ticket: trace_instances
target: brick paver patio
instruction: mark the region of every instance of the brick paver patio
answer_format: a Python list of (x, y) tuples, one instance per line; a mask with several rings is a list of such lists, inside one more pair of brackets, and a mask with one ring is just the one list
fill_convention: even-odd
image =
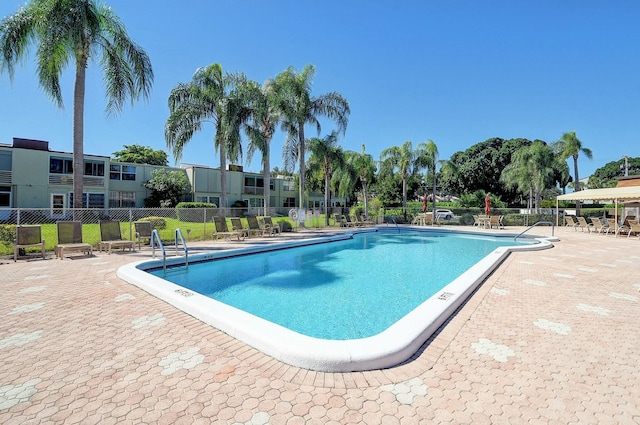
[[(511, 254), (446, 325), (409, 361), (390, 369), (353, 373), (321, 373), (289, 366), (275, 360), (176, 309), (116, 277), (116, 269), (125, 263), (151, 257), (149, 249), (134, 253), (99, 254), (92, 258), (24, 260), (0, 264), (0, 424), (111, 424), (142, 423), (157, 424), (224, 423), (251, 424), (317, 424), (346, 423), (389, 424), (447, 423), (458, 424), (640, 424), (640, 240), (562, 230), (555, 232), (560, 239), (551, 250)], [(233, 246), (227, 242), (211, 242), (201, 249), (218, 249)], [(550, 234), (547, 227), (538, 233)]]

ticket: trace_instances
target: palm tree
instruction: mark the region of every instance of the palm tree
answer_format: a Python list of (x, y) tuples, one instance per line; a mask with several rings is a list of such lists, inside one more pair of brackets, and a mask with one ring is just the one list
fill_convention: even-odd
[(501, 175), (501, 180), (511, 187), (517, 187), (523, 193), (529, 192), (529, 203), (528, 207), (531, 208), (531, 201), (535, 202), (534, 208), (539, 212), (541, 195), (542, 191), (549, 186), (551, 186), (555, 171), (555, 158), (553, 152), (550, 147), (541, 141), (535, 141), (529, 146), (521, 148), (514, 153), (511, 162), (503, 171)]
[(276, 90), (274, 81), (271, 80), (261, 86), (252, 81), (247, 84), (247, 89), (249, 93), (250, 103), (250, 121), (245, 124), (245, 131), (249, 140), (247, 151), (247, 161), (250, 162), (256, 150), (260, 151), (262, 154), (263, 178), (264, 182), (264, 215), (269, 215), (268, 210), (270, 206), (270, 180), (271, 176), (270, 165), (270, 144), (280, 119), (279, 112), (276, 107), (275, 96)]
[(331, 134), (323, 138), (312, 138), (307, 141), (311, 155), (308, 166), (310, 172), (315, 168), (319, 168), (323, 174), (325, 190), (325, 225), (329, 227), (329, 221), (331, 194), (330, 182), (336, 169), (343, 167), (345, 163), (345, 159), (343, 150), (338, 144), (338, 133), (334, 130)]
[(424, 143), (421, 143), (418, 147), (418, 152), (422, 155), (418, 160), (422, 166), (426, 167), (428, 171), (432, 172), (433, 188), (432, 194), (433, 204), (433, 212), (435, 218), (436, 206), (436, 169), (438, 161), (438, 156), (439, 154), (437, 146), (433, 140), (429, 139)]
[(165, 137), (167, 145), (172, 151), (176, 160), (180, 160), (184, 148), (196, 132), (201, 131), (203, 124), (208, 122), (214, 124), (215, 128), (214, 142), (215, 148), (219, 149), (221, 192), (219, 207), (227, 208), (226, 185), (226, 160), (236, 161), (242, 152), (240, 130), (243, 124), (247, 122), (249, 115), (248, 99), (246, 91), (237, 89), (247, 82), (243, 74), (235, 74), (223, 73), (222, 66), (216, 63), (196, 70), (190, 83), (180, 83), (173, 88), (169, 96), (169, 104), (170, 114), (165, 125)]
[(365, 152), (365, 145), (361, 144), (361, 152), (357, 152), (349, 151), (345, 152), (346, 163), (341, 174), (341, 180), (340, 187), (352, 194), (355, 189), (356, 180), (360, 182), (362, 188), (364, 203), (364, 212), (365, 218), (369, 219), (368, 208), (368, 184), (374, 180), (377, 168), (376, 163), (372, 156)]
[(346, 99), (336, 92), (329, 93), (315, 97), (311, 97), (311, 87), (316, 68), (310, 64), (303, 68), (302, 72), (298, 73), (291, 67), (277, 76), (275, 80), (277, 91), (277, 103), (281, 118), (281, 128), (288, 135), (283, 150), (283, 162), (289, 170), (297, 159), (299, 168), (299, 198), (300, 208), (305, 208), (305, 125), (310, 124), (315, 126), (319, 136), (321, 127), (318, 116), (325, 116), (336, 121), (338, 131), (344, 134), (348, 123), (348, 118), (350, 111), (349, 105)]
[(421, 166), (422, 153), (419, 149), (413, 150), (411, 141), (406, 141), (402, 146), (393, 146), (382, 151), (381, 158), (382, 165), (384, 170), (391, 173), (397, 169), (402, 177), (403, 207), (403, 213), (406, 221), (407, 195), (407, 183), (409, 176), (414, 174)]
[[(582, 145), (582, 142), (577, 138), (575, 130), (563, 134), (561, 138), (556, 142), (554, 144), (555, 151), (565, 160), (572, 156), (574, 164), (574, 179), (575, 191), (581, 191), (578, 169), (578, 162), (579, 154), (582, 153), (589, 159), (593, 159), (592, 151)], [(576, 200), (576, 214), (579, 214), (580, 208), (580, 202)]]
[(86, 72), (90, 57), (101, 52), (99, 61), (103, 71), (108, 101), (106, 109), (108, 114), (121, 111), (128, 97), (133, 102), (141, 97), (148, 98), (153, 81), (153, 71), (148, 55), (128, 37), (125, 27), (112, 9), (93, 0), (32, 0), (12, 15), (0, 22), (0, 70), (7, 69), (12, 79), (16, 64), (25, 57), (32, 41), (37, 45), (37, 68), (40, 85), (59, 107), (64, 107), (59, 78), (70, 59), (75, 62), (75, 76), (73, 106), (73, 208), (82, 208), (84, 160), (84, 112)]

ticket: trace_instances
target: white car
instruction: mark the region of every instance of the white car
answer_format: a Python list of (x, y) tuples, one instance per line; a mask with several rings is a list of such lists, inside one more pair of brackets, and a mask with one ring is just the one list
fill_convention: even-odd
[(448, 209), (436, 209), (436, 219), (439, 220), (448, 220), (453, 219), (454, 215), (452, 211)]

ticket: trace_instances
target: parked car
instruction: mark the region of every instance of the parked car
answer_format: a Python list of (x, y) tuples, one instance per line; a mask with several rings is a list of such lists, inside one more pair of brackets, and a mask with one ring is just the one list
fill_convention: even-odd
[(447, 209), (436, 209), (436, 216), (437, 220), (451, 220), (454, 216), (453, 212), (451, 210)]

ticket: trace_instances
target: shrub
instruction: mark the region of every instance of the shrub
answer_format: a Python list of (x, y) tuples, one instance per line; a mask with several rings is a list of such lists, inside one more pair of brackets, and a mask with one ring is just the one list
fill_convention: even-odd
[(151, 222), (151, 226), (153, 230), (154, 229), (161, 230), (166, 229), (166, 222), (165, 218), (161, 217), (154, 216), (150, 216), (148, 217), (144, 217), (139, 219), (139, 221), (147, 221)]
[(175, 209), (184, 208), (217, 208), (217, 206), (215, 203), (197, 202), (181, 202), (176, 205)]
[(202, 223), (206, 221), (206, 217), (210, 217), (216, 215), (217, 211), (217, 207), (214, 203), (196, 202), (182, 202), (175, 206), (177, 218), (181, 221), (185, 222)]
[(0, 225), (0, 242), (2, 242), (13, 243), (13, 242), (16, 237), (16, 225)]

